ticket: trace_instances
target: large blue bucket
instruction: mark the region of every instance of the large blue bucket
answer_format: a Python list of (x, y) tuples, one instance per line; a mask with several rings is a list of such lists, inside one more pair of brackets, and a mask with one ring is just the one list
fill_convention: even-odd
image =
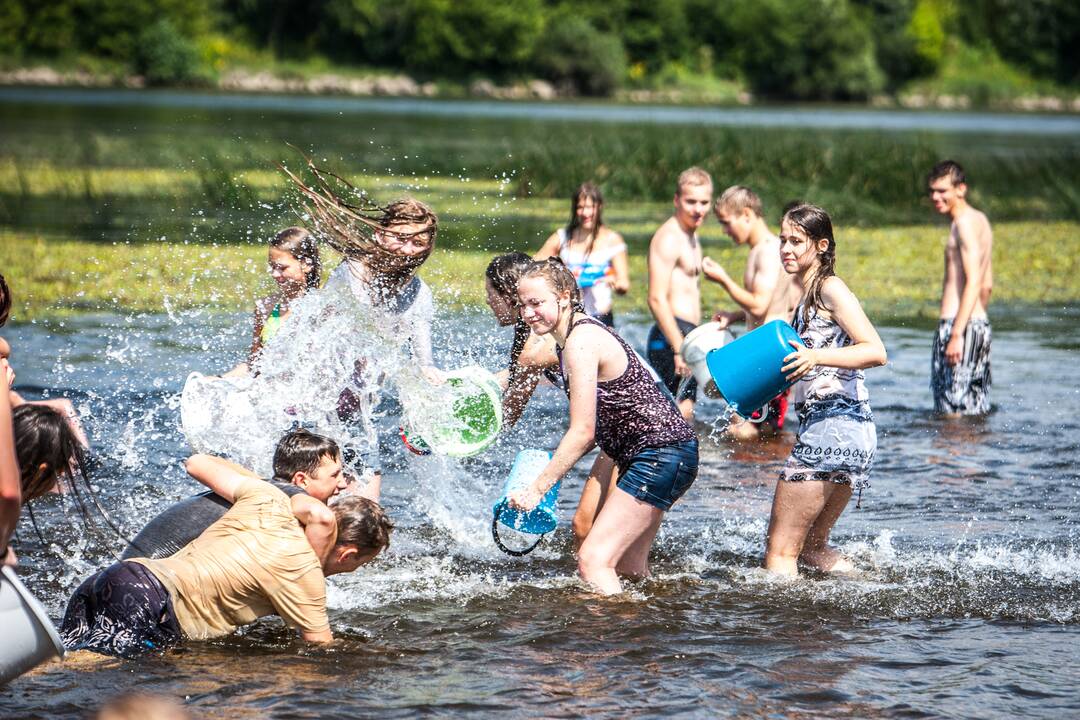
[(795, 351), (789, 341), (804, 344), (792, 327), (782, 320), (774, 320), (709, 353), (706, 358), (707, 367), (718, 389), (731, 408), (744, 418), (749, 418), (755, 412), (792, 385), (781, 370), (784, 358)]
[(525, 449), (518, 452), (512, 467), (501, 498), (493, 507), (494, 515), (492, 529), (494, 539), (500, 549), (512, 555), (523, 555), (535, 548), (542, 538), (538, 539), (533, 545), (523, 550), (513, 550), (506, 547), (501, 541), (498, 534), (498, 525), (501, 524), (518, 532), (539, 535), (543, 535), (552, 531), (558, 526), (556, 504), (561, 484), (561, 480), (546, 492), (540, 502), (533, 510), (526, 512), (509, 507), (508, 497), (511, 492), (525, 487), (532, 483), (543, 470), (551, 459), (551, 453), (545, 450)]

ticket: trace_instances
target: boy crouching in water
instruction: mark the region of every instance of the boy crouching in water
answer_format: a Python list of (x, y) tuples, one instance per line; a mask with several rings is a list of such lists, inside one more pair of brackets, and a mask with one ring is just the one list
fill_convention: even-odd
[(186, 640), (204, 640), (229, 635), (237, 628), (268, 615), (278, 615), (308, 642), (327, 643), (333, 639), (326, 610), (326, 576), (353, 571), (374, 559), (389, 543), (390, 523), (380, 506), (370, 499), (346, 495), (331, 506), (337, 530), (330, 550), (322, 561), (311, 546), (285, 492), (262, 480), (226, 470), (199, 479), (233, 505), (222, 517), (174, 556), (161, 559), (134, 558), (118, 562), (86, 579), (68, 602), (60, 633), (68, 650), (85, 649), (126, 658), (176, 645)]

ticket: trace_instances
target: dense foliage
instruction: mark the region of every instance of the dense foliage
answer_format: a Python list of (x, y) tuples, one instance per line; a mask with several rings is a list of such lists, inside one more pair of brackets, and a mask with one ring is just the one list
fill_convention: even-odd
[(209, 79), (225, 59), (313, 60), (384, 69), (401, 69), (424, 79), (517, 79), (537, 76), (583, 94), (608, 95), (621, 86), (655, 86), (673, 77), (739, 82), (763, 97), (798, 99), (861, 99), (934, 73), (960, 48), (976, 66), (989, 58), (1008, 63), (1032, 79), (1069, 87), (1080, 85), (1080, 55), (1073, 50), (1080, 42), (1080, 4), (1069, 0), (655, 0), (215, 0), (0, 0), (0, 52), (7, 62), (55, 58), (88, 57), (117, 62), (157, 83), (189, 83)]

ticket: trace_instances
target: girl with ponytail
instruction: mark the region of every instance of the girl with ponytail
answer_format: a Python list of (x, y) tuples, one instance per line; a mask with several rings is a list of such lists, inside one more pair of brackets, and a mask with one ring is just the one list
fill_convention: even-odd
[(554, 338), (561, 380), (569, 399), (570, 424), (547, 466), (530, 486), (509, 494), (510, 505), (527, 511), (595, 445), (619, 467), (618, 479), (600, 499), (598, 513), (579, 549), (579, 571), (583, 579), (604, 595), (621, 592), (620, 575), (648, 577), (648, 555), (664, 514), (695, 480), (698, 466), (697, 439), (670, 396), (665, 395), (632, 348), (612, 329), (583, 312), (575, 276), (560, 260), (552, 259), (537, 263), (519, 277), (517, 291), (521, 317), (535, 334)]
[[(515, 252), (494, 257), (486, 269), (486, 288), (487, 302), (498, 323), (503, 326), (513, 325), (514, 329), (508, 367), (498, 375), (503, 388), (503, 420), (508, 427), (516, 424), (543, 376), (557, 386), (561, 384), (555, 341), (551, 335), (536, 335), (521, 318), (518, 308), (517, 286), (520, 277), (536, 265), (527, 254)], [(597, 457), (586, 479), (580, 500), (572, 522), (575, 544), (579, 547), (589, 532), (617, 469), (609, 456), (602, 452)], [(575, 293), (571, 302), (581, 302)]]
[(888, 358), (882, 341), (855, 296), (835, 273), (835, 242), (830, 216), (819, 207), (802, 203), (786, 211), (781, 224), (781, 260), (787, 273), (796, 275), (804, 290), (792, 322), (805, 346), (792, 341), (794, 351), (786, 357), (783, 372), (794, 382), (793, 393), (799, 424), (794, 448), (780, 475), (775, 492), (769, 526), (765, 562), (766, 569), (780, 574), (797, 575), (799, 562), (821, 571), (851, 571), (853, 564), (828, 544), (831, 531), (854, 491), (860, 492), (866, 487), (876, 448), (876, 431), (864, 382), (863, 369), (883, 365)]

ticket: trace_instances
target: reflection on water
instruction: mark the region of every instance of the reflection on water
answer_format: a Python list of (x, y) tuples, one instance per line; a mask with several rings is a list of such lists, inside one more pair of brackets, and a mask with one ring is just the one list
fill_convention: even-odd
[[(653, 580), (632, 583), (626, 596), (606, 599), (585, 594), (577, 582), (568, 522), (587, 461), (562, 490), (563, 527), (527, 559), (503, 557), (490, 542), (490, 512), (517, 449), (555, 446), (564, 424), (562, 396), (544, 388), (522, 422), (486, 454), (465, 460), (410, 456), (395, 437), (397, 406), (388, 403), (382, 425), (386, 505), (398, 525), (389, 553), (353, 576), (332, 579), (329, 596), (333, 626), (344, 641), (334, 649), (308, 650), (277, 622), (265, 622), (219, 642), (196, 644), (136, 664), (79, 653), (0, 690), (4, 717), (79, 716), (103, 698), (130, 687), (184, 696), (196, 711), (219, 717), (410, 716), (419, 714), (626, 715), (894, 717), (898, 716), (1063, 717), (1080, 710), (1071, 673), (1080, 632), (1080, 495), (1077, 390), (1060, 379), (1070, 355), (1055, 345), (1072, 332), (1065, 316), (1040, 318), (1043, 331), (995, 327), (993, 413), (982, 421), (933, 419), (928, 385), (929, 331), (884, 327), (891, 365), (867, 373), (880, 436), (879, 460), (860, 510), (852, 506), (838, 524), (836, 539), (859, 567), (853, 577), (777, 580), (758, 569), (773, 485), (792, 442), (791, 433), (758, 445), (703, 444), (701, 477), (666, 522), (656, 545)], [(247, 318), (207, 316), (185, 318), (96, 316), (67, 321), (64, 334), (39, 324), (5, 329), (17, 354), (20, 388), (32, 396), (48, 385), (75, 397), (102, 458), (99, 491), (114, 514), (132, 532), (154, 511), (196, 490), (178, 464), (186, 451), (178, 431), (177, 391), (189, 370), (221, 371), (244, 351)], [(86, 537), (67, 516), (67, 499), (53, 497), (37, 506), (48, 548), (25, 526), (20, 529), (21, 573), (56, 616), (78, 580), (106, 561), (119, 544), (103, 533)], [(435, 346), (455, 349), (436, 358), (444, 368), (474, 363), (496, 370), (510, 340), (481, 315), (460, 315), (444, 319)], [(703, 435), (723, 407), (708, 401), (701, 408)], [(648, 326), (631, 321), (622, 330), (641, 346)]]

